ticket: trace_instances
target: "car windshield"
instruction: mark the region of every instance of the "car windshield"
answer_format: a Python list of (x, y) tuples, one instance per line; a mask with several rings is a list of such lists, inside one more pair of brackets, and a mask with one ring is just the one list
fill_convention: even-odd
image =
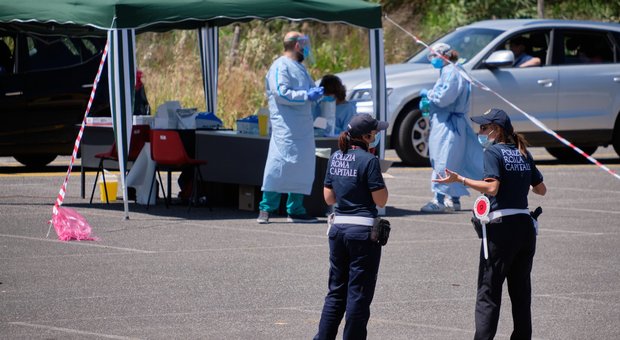
[[(501, 30), (481, 28), (466, 28), (462, 29), (458, 29), (446, 35), (434, 42), (435, 43), (441, 42), (446, 43), (459, 52), (459, 57), (462, 63), (465, 63), (477, 54), (495, 38), (503, 32)], [(430, 49), (424, 48), (408, 60), (407, 63), (429, 63), (427, 56)]]

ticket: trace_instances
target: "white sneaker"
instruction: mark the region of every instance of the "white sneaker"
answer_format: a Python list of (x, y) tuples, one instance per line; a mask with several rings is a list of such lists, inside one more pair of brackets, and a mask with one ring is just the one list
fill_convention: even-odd
[(260, 210), (259, 215), (256, 221), (260, 224), (268, 224), (269, 222), (269, 213), (266, 211), (261, 211)]
[(435, 200), (432, 200), (422, 207), (421, 210), (422, 212), (437, 213), (442, 213), (447, 211), (446, 205), (442, 204)]
[(445, 206), (447, 211), (460, 211), (461, 207), (461, 204), (459, 203), (454, 203), (452, 199), (447, 197), (446, 197), (443, 202)]

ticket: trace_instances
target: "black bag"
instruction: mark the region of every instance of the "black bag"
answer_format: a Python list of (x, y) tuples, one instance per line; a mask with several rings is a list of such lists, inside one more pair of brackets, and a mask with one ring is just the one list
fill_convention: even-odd
[(389, 221), (381, 218), (376, 218), (373, 226), (372, 227), (370, 237), (371, 241), (377, 243), (382, 246), (386, 245), (388, 241), (391, 228)]
[(474, 215), (471, 219), (471, 222), (476, 233), (479, 239), (482, 239), (482, 225), (480, 220)]

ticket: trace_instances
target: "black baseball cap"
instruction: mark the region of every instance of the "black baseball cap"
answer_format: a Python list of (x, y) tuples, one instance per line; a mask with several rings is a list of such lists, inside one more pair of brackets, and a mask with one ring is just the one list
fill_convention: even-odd
[(384, 121), (380, 121), (371, 116), (370, 114), (365, 113), (363, 114), (359, 114), (354, 116), (349, 123), (347, 131), (348, 131), (350, 135), (356, 137), (371, 133), (371, 131), (376, 130), (385, 130), (389, 127), (389, 123)]
[(484, 125), (493, 123), (501, 127), (511, 135), (514, 131), (514, 130), (509, 117), (504, 110), (493, 108), (484, 113), (482, 116), (471, 117), (471, 120), (477, 124)]

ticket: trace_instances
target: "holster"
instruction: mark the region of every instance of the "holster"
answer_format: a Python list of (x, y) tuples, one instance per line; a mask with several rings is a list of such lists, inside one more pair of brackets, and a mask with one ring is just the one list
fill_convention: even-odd
[(475, 216), (474, 215), (471, 219), (471, 222), (476, 233), (479, 239), (482, 239), (482, 225), (480, 220)]
[(390, 223), (388, 220), (377, 217), (371, 229), (370, 238), (371, 241), (377, 243), (382, 246), (386, 245), (388, 241), (391, 228)]

